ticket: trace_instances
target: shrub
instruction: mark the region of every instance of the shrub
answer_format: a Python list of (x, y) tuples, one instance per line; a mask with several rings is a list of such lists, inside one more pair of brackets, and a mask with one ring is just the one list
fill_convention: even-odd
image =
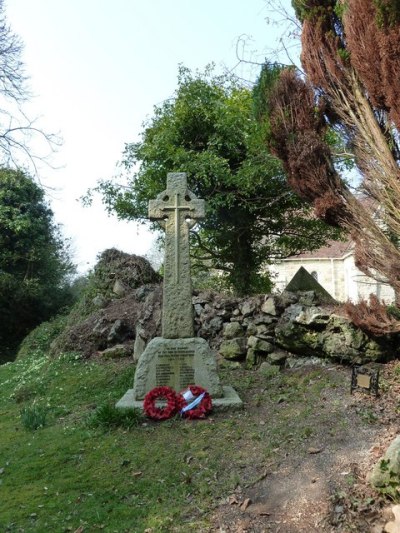
[(355, 326), (370, 334), (379, 336), (396, 333), (400, 332), (400, 322), (394, 314), (393, 312), (389, 312), (385, 304), (379, 301), (379, 300), (375, 295), (371, 294), (369, 298), (369, 302), (363, 300), (356, 304), (349, 301), (344, 304), (344, 309), (346, 313)]

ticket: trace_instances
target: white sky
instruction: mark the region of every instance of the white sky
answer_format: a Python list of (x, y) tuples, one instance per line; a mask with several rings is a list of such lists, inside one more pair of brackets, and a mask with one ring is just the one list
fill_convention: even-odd
[[(99, 201), (90, 208), (83, 208), (78, 199), (101, 178), (108, 178), (115, 174), (125, 143), (137, 140), (144, 120), (152, 115), (153, 107), (172, 95), (176, 87), (179, 62), (192, 69), (202, 69), (211, 62), (233, 68), (236, 64), (236, 41), (243, 33), (253, 38), (247, 49), (248, 58), (255, 49), (258, 54), (254, 59), (262, 61), (269, 47), (276, 47), (276, 37), (282, 28), (273, 29), (264, 20), (269, 14), (263, 0), (112, 0), (6, 0), (6, 17), (14, 32), (20, 36), (25, 46), (23, 58), (35, 98), (28, 109), (29, 116), (41, 116), (39, 124), (46, 132), (60, 132), (64, 142), (50, 162), (57, 168), (40, 165), (40, 179), (43, 184), (56, 189), (51, 195), (56, 221), (64, 225), (64, 234), (72, 239), (76, 262), (81, 273), (94, 264), (98, 253), (109, 247), (115, 247), (127, 252), (142, 255), (149, 251), (153, 238), (143, 227), (108, 217)], [(234, 71), (245, 77), (249, 76), (249, 67), (241, 66)]]

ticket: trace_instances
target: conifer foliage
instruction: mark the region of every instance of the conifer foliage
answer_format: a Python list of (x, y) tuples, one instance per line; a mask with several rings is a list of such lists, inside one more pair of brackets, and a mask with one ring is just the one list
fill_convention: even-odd
[[(399, 1), (393, 0), (293, 0), (293, 6), (302, 25), (302, 50), (301, 59), (305, 75), (301, 75), (292, 68), (283, 71), (273, 89), (269, 92), (271, 133), (267, 140), (272, 150), (282, 161), (292, 188), (314, 205), (317, 215), (330, 224), (349, 230), (356, 244), (356, 264), (364, 273), (382, 281), (388, 281), (400, 295), (400, 254), (399, 247), (400, 225), (400, 146), (399, 142), (400, 114), (400, 17)], [(334, 131), (344, 142), (345, 156), (353, 159), (360, 176), (364, 202), (351, 190), (337, 170), (337, 157), (327, 139), (330, 131)]]

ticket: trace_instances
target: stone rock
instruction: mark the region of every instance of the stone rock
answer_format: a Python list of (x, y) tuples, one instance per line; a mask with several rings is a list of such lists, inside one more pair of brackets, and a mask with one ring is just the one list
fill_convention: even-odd
[(400, 436), (397, 436), (392, 442), (381, 459), (377, 462), (369, 476), (369, 481), (374, 487), (379, 488), (390, 486), (390, 483), (394, 481), (400, 482)]
[[(321, 301), (321, 296), (315, 291), (312, 290), (308, 291), (302, 291), (298, 293), (298, 302), (302, 305), (308, 306), (317, 305), (322, 302)], [(334, 304), (334, 301), (331, 296), (327, 293), (329, 298), (331, 298), (327, 301)]]
[(196, 304), (203, 305), (209, 303), (209, 298), (207, 298), (203, 295), (197, 295), (199, 296), (195, 296), (192, 298), (192, 302), (195, 306)]
[(274, 346), (269, 342), (258, 337), (254, 336), (250, 336), (247, 340), (247, 347), (252, 348), (256, 351), (265, 353), (269, 353), (273, 351), (274, 350)]
[(277, 317), (274, 317), (270, 315), (262, 314), (255, 317), (254, 318), (254, 323), (255, 325), (259, 325), (264, 324), (273, 326), (277, 323), (278, 319)]
[(232, 339), (236, 337), (242, 337), (244, 334), (244, 330), (242, 326), (237, 322), (230, 322), (228, 323), (224, 323), (223, 326), (223, 334), (224, 338), (228, 339)]
[(144, 286), (137, 288), (135, 292), (136, 299), (139, 301), (144, 301), (147, 297), (152, 291), (153, 290), (152, 287), (151, 287), (144, 285)]
[(298, 302), (298, 295), (295, 293), (284, 290), (278, 297), (279, 301), (279, 304), (282, 309), (284, 309), (290, 305)]
[(124, 341), (127, 337), (129, 333), (125, 324), (122, 320), (118, 319), (112, 325), (107, 337), (107, 341), (109, 344), (113, 344)]
[(271, 364), (267, 362), (263, 362), (260, 366), (259, 368), (259, 372), (266, 377), (272, 377), (277, 376), (280, 372), (279, 366), (275, 365), (271, 365)]
[(212, 397), (221, 398), (223, 394), (216, 368), (216, 359), (206, 340), (201, 338), (166, 339), (158, 337), (151, 340), (139, 360), (135, 374), (133, 393), (133, 400), (142, 400), (149, 391), (158, 386), (164, 385), (172, 387), (175, 391), (179, 392), (190, 384), (200, 385), (208, 391)]
[(325, 361), (317, 357), (296, 357), (290, 356), (286, 358), (285, 366), (291, 369), (296, 368), (300, 368), (308, 366), (325, 366)]
[(247, 317), (253, 314), (256, 309), (257, 306), (255, 301), (251, 300), (246, 300), (240, 304), (239, 308), (243, 317)]
[(113, 359), (127, 357), (131, 355), (132, 353), (132, 346), (122, 344), (118, 344), (114, 346), (106, 349), (100, 352), (99, 353), (100, 356), (104, 358), (111, 358)]
[(246, 339), (243, 337), (237, 337), (239, 338), (228, 339), (222, 342), (219, 349), (219, 353), (225, 358), (231, 360), (239, 359), (243, 357), (246, 353)]
[(252, 336), (257, 335), (257, 326), (253, 323), (255, 322), (250, 322), (247, 327), (246, 332), (247, 335), (249, 336), (254, 335)]
[(288, 357), (288, 353), (284, 351), (280, 350), (274, 350), (273, 352), (268, 354), (267, 358), (267, 362), (268, 362), (273, 365), (284, 365)]
[(136, 331), (136, 335), (134, 345), (133, 355), (133, 359), (136, 363), (137, 362), (142, 354), (145, 350), (146, 344), (146, 336), (145, 331), (142, 327), (138, 326), (137, 325)]
[(263, 313), (275, 316), (278, 315), (275, 299), (273, 296), (269, 296), (261, 306), (261, 310)]
[(238, 317), (236, 316), (240, 315), (240, 310), (237, 308), (233, 310), (232, 315)]
[(249, 348), (247, 351), (246, 356), (246, 361), (245, 366), (247, 369), (251, 369), (252, 368), (256, 365), (257, 361), (257, 356), (255, 351), (253, 348)]
[(99, 294), (92, 299), (92, 301), (93, 305), (97, 308), (100, 309), (106, 307), (108, 303), (108, 301), (103, 295)]
[(213, 317), (208, 324), (211, 334), (215, 335), (217, 333), (221, 330), (223, 325), (223, 321), (222, 317), (218, 316)]
[(202, 314), (203, 310), (203, 308), (201, 304), (196, 303), (195, 305), (194, 303), (194, 307), (195, 313), (198, 317), (199, 316)]
[(116, 279), (113, 286), (112, 290), (116, 295), (120, 297), (125, 296), (128, 290), (128, 289), (123, 282), (118, 279)]

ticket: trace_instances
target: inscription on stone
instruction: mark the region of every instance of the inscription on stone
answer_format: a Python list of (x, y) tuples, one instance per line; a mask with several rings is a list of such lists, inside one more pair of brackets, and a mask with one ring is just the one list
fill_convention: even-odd
[(181, 390), (191, 384), (195, 383), (194, 359), (195, 351), (186, 347), (172, 346), (166, 346), (158, 356), (158, 362), (156, 366), (156, 386), (169, 386), (177, 390)]

